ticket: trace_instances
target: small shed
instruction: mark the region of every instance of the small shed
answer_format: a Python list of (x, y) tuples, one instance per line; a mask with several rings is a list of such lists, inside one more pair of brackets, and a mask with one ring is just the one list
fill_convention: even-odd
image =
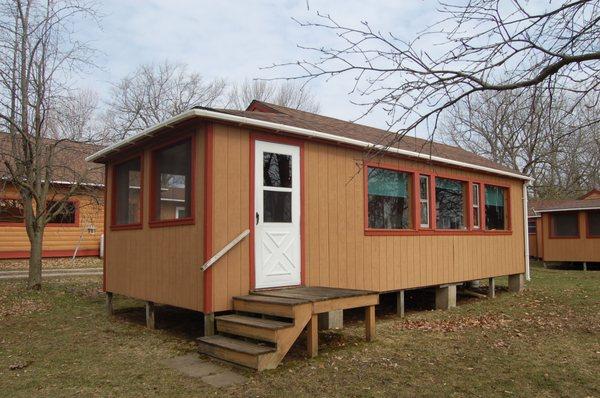
[[(456, 286), (463, 282), (509, 275), (512, 290), (521, 290), (528, 269), (525, 185), (530, 178), (463, 149), (407, 136), (398, 142), (387, 131), (254, 100), (246, 111), (195, 108), (94, 154), (88, 160), (105, 164), (107, 176), (105, 290), (155, 303), (167, 304), (204, 312), (206, 335), (214, 333), (214, 314), (235, 310), (274, 315), (298, 316), (310, 320), (316, 311), (329, 312), (353, 306), (373, 306), (373, 295), (397, 291), (400, 304), (405, 290), (435, 286), (437, 307), (448, 308), (455, 304)], [(242, 346), (230, 341), (216, 338), (206, 342), (206, 351), (255, 367), (269, 366), (255, 358), (265, 354), (261, 348)], [(217, 317), (217, 329), (255, 337), (284, 326), (249, 320)], [(311, 302), (312, 315), (299, 307)], [(284, 350), (296, 339), (288, 335)]]

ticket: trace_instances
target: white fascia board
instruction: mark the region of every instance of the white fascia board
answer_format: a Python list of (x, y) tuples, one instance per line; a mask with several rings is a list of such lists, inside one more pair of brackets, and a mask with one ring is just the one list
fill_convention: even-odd
[(145, 137), (150, 136), (159, 129), (196, 117), (200, 117), (230, 122), (272, 130), (297, 134), (355, 146), (365, 148), (372, 148), (406, 156), (485, 172), (493, 174), (506, 176), (528, 181), (533, 181), (533, 178), (516, 173), (468, 163), (412, 151), (396, 148), (391, 148), (362, 141), (313, 130), (260, 120), (203, 109), (191, 109), (124, 140), (110, 146), (86, 158), (86, 161), (92, 162), (111, 152), (116, 151)]
[(576, 211), (595, 210), (600, 210), (600, 206), (593, 206), (593, 207), (573, 208), (562, 208), (552, 209), (536, 210), (537, 213), (541, 213), (560, 212)]

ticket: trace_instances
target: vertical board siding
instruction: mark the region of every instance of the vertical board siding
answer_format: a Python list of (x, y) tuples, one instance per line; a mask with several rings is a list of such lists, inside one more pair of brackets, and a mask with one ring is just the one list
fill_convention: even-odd
[(570, 239), (550, 238), (550, 220), (551, 214), (547, 213), (542, 213), (542, 240), (541, 246), (542, 250), (542, 257), (544, 261), (569, 262), (573, 261), (580, 262), (578, 261), (600, 262), (600, 238), (587, 238), (587, 217), (585, 211), (578, 212), (579, 220), (579, 239)]
[[(98, 254), (100, 246), (100, 238), (104, 231), (103, 212), (103, 192), (100, 188), (95, 196), (72, 196), (73, 200), (77, 201), (79, 216), (79, 226), (54, 226), (50, 223), (45, 227), (43, 242), (43, 251), (58, 252), (73, 254), (79, 244), (78, 252), (93, 251)], [(9, 253), (24, 253), (30, 251), (30, 245), (25, 226), (5, 226), (0, 223), (0, 258), (10, 257)], [(0, 190), (0, 197), (18, 198), (19, 194), (13, 186), (7, 186)], [(95, 233), (88, 232), (88, 227), (95, 227)]]
[[(364, 236), (364, 191), (362, 169), (358, 165), (363, 161), (363, 154), (353, 149), (311, 141), (304, 141), (304, 203), (302, 209), (305, 225), (304, 245), (305, 249), (305, 284), (311, 286), (323, 286), (387, 291), (428, 286), (525, 272), (524, 253), (522, 199), (522, 181), (444, 167), (423, 165), (428, 171), (458, 178), (467, 178), (511, 186), (510, 198), (512, 235), (433, 235), (395, 236)], [(218, 250), (249, 226), (250, 131), (241, 127), (215, 125), (214, 208), (213, 214), (214, 251)], [(231, 297), (250, 291), (248, 239), (213, 266), (215, 311), (231, 309)], [(416, 163), (410, 160), (386, 157), (382, 162), (400, 167), (414, 168)]]
[[(204, 127), (199, 125), (194, 128), (196, 136), (195, 180), (195, 223), (191, 225), (181, 225), (156, 228), (149, 228), (150, 168), (150, 149), (144, 149), (143, 228), (138, 230), (127, 230), (111, 231), (109, 227), (106, 232), (106, 291), (164, 304), (200, 311), (203, 307), (203, 276), (200, 268), (203, 261), (203, 249), (204, 157)], [(112, 198), (111, 175), (109, 171), (107, 182), (108, 198)], [(111, 215), (111, 204), (109, 199), (106, 210)]]

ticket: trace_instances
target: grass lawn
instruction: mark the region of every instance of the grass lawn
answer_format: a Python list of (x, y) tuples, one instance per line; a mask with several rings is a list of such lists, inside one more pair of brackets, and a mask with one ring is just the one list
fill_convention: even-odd
[[(70, 258), (49, 258), (43, 260), (43, 269), (61, 269), (84, 268), (103, 268), (103, 260), (97, 257), (78, 257), (73, 260)], [(28, 259), (9, 259), (7, 260), (0, 260), (0, 271), (21, 270), (28, 270)]]
[[(104, 313), (104, 296), (99, 292), (101, 277), (47, 280), (42, 292), (25, 291), (23, 281), (0, 281), (0, 396), (200, 396), (288, 396), (503, 396), (543, 396), (600, 397), (600, 272), (568, 271), (533, 267), (533, 279), (525, 292), (515, 295), (501, 291), (495, 300), (471, 299), (460, 300), (458, 308), (448, 311), (410, 311), (404, 321), (392, 315), (390, 309), (381, 308), (377, 324), (378, 340), (373, 343), (364, 343), (362, 322), (352, 320), (353, 314), (349, 312), (347, 326), (342, 332), (321, 332), (320, 356), (312, 360), (304, 360), (304, 340), (299, 341), (279, 369), (259, 373), (231, 367), (250, 379), (246, 385), (220, 389), (209, 387), (198, 380), (181, 375), (163, 366), (160, 360), (194, 351), (199, 329), (199, 317), (191, 313), (166, 309), (158, 313), (159, 330), (151, 331), (144, 328), (143, 311), (140, 302), (119, 297), (115, 300), (117, 315), (109, 318)], [(498, 285), (507, 284), (506, 278), (501, 278)]]

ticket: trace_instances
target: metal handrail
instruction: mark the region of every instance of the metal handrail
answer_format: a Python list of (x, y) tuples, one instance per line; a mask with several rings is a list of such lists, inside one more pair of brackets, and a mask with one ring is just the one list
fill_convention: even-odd
[(224, 255), (241, 241), (250, 234), (250, 230), (246, 229), (239, 235), (231, 241), (217, 253), (212, 257), (205, 263), (201, 266), (202, 271), (205, 271), (220, 259)]

